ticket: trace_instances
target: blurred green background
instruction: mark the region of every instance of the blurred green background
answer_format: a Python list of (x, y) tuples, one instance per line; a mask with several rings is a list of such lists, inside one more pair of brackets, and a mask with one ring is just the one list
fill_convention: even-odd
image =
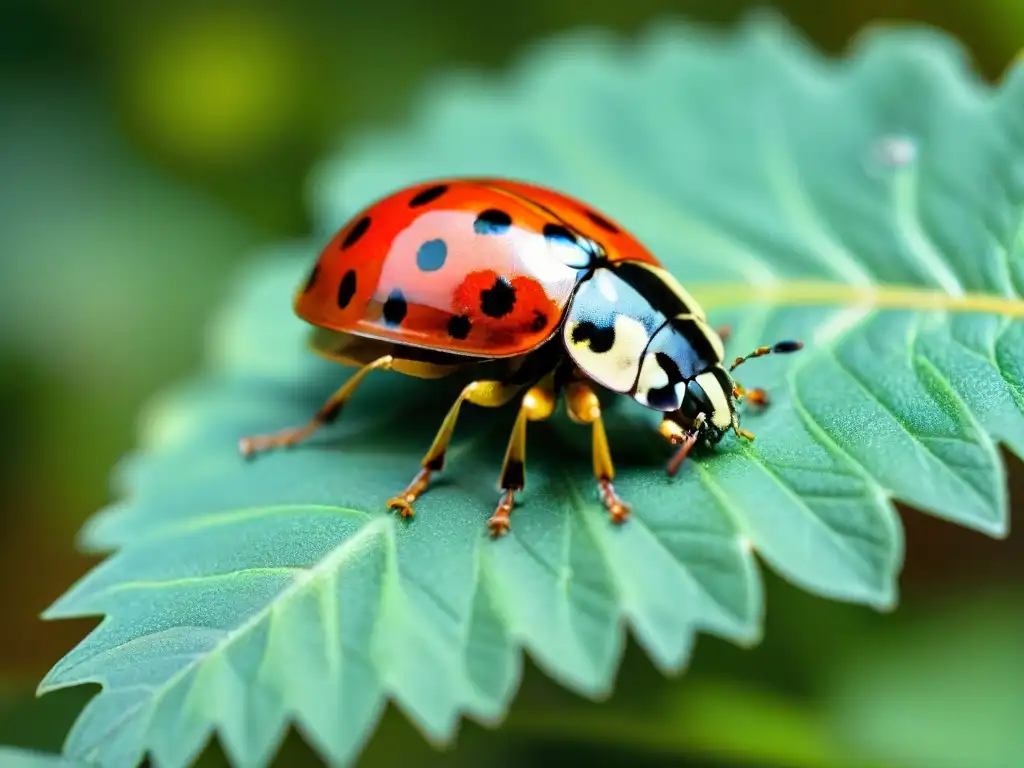
[[(109, 501), (108, 473), (132, 446), (138, 409), (154, 392), (191, 372), (199, 362), (205, 327), (236, 267), (277, 241), (308, 234), (305, 177), (313, 164), (356, 132), (401, 122), (424, 79), (453, 67), (497, 72), (531, 42), (570, 28), (604, 27), (628, 37), (658, 20), (679, 17), (728, 26), (757, 4), (740, 0), (521, 0), (513, 4), (483, 4), (467, 0), (344, 2), (158, 2), (154, 0), (4, 0), (0, 9), (0, 583), (0, 743), (56, 750), (87, 692), (73, 691), (34, 700), (34, 684), (95, 622), (40, 623), (37, 614), (97, 560), (74, 552), (73, 537), (86, 517)], [(1024, 539), (1017, 533), (1003, 543), (904, 510), (908, 544), (900, 609), (888, 617), (808, 597), (769, 576), (767, 639), (752, 651), (702, 639), (690, 674), (677, 681), (662, 680), (635, 647), (629, 650), (616, 697), (600, 707), (575, 700), (531, 670), (507, 727), (495, 733), (467, 724), (456, 751), (435, 758), (403, 719), (391, 714), (366, 754), (366, 763), (523, 764), (580, 755), (597, 764), (838, 765), (836, 754), (863, 765), (1015, 768), (1024, 762)], [(945, 29), (963, 41), (984, 77), (996, 80), (1024, 43), (1024, 4), (1017, 0), (790, 0), (771, 4), (822, 48), (837, 53), (866, 25), (921, 21)], [(1024, 495), (1020, 461), (1007, 455), (1017, 523)], [(311, 762), (309, 750), (292, 738), (281, 764)], [(203, 762), (223, 762), (214, 748)]]

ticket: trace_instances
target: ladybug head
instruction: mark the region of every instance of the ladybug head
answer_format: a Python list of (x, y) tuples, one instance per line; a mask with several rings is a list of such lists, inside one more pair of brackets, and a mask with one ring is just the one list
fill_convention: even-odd
[(690, 316), (682, 316), (665, 323), (652, 337), (643, 354), (632, 396), (642, 405), (666, 413), (669, 420), (677, 424), (687, 433), (694, 433), (699, 441), (712, 445), (720, 441), (736, 422), (736, 405), (733, 382), (729, 374), (721, 365), (721, 342), (703, 320)]
[(685, 388), (685, 394), (679, 407), (667, 413), (666, 417), (675, 422), (687, 432), (692, 431), (696, 432), (700, 441), (708, 445), (717, 444), (739, 421), (731, 384), (723, 385), (723, 379), (728, 380), (728, 375), (721, 367), (716, 367), (687, 382)]
[(621, 262), (596, 269), (579, 284), (566, 313), (562, 329), (563, 342), (570, 358), (585, 375), (610, 390), (628, 395), (645, 407), (665, 413), (662, 431), (669, 438), (686, 446), (718, 444), (730, 430), (750, 436), (739, 428), (737, 401), (743, 390), (734, 383), (730, 372), (746, 360), (768, 354), (794, 352), (803, 345), (793, 341), (780, 342), (770, 347), (760, 347), (744, 358), (737, 358), (727, 370), (723, 365), (724, 349), (722, 338), (708, 324), (697, 303), (670, 274), (649, 265)]
[[(740, 428), (737, 404), (744, 391), (731, 379), (730, 372), (749, 359), (771, 354), (789, 353), (802, 349), (802, 341), (781, 341), (772, 346), (761, 346), (748, 355), (737, 358), (727, 370), (718, 363), (698, 375), (677, 385), (676, 391), (682, 390), (682, 396), (676, 396), (679, 406), (668, 411), (660, 427), (661, 434), (680, 447), (667, 466), (669, 475), (674, 475), (693, 446), (698, 443), (709, 445), (718, 444), (729, 430), (752, 440), (753, 435)], [(756, 390), (760, 395), (757, 400), (764, 404), (764, 391)], [(749, 391), (746, 396), (753, 396), (755, 391)]]

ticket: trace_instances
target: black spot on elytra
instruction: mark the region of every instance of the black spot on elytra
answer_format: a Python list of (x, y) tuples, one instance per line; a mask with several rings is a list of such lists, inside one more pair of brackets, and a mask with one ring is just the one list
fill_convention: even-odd
[(428, 272), (438, 270), (444, 265), (447, 255), (447, 247), (443, 239), (434, 239), (425, 242), (420, 246), (417, 252), (417, 267), (422, 271)]
[(437, 199), (445, 193), (448, 189), (448, 185), (436, 185), (420, 192), (413, 197), (409, 202), (409, 206), (414, 208), (425, 205)]
[(509, 214), (504, 211), (497, 209), (489, 209), (480, 213), (477, 217), (474, 223), (474, 230), (479, 234), (500, 234), (506, 231), (510, 227), (512, 220)]
[(309, 292), (314, 286), (317, 281), (319, 274), (319, 262), (313, 266), (313, 267), (308, 276), (302, 292)]
[(405, 318), (407, 311), (407, 303), (402, 293), (399, 289), (395, 289), (390, 294), (383, 307), (383, 318), (385, 322), (390, 325), (399, 325)]
[(594, 211), (588, 210), (584, 213), (594, 224), (611, 233), (619, 233), (620, 229), (602, 216)]
[(355, 294), (357, 289), (356, 270), (348, 270), (345, 274), (339, 284), (337, 296), (337, 304), (339, 308), (344, 309), (348, 306)]
[(546, 314), (538, 310), (534, 310), (534, 316), (530, 325), (530, 330), (536, 332), (544, 329), (548, 323), (548, 318)]
[(505, 278), (498, 276), (491, 288), (485, 289), (480, 294), (482, 312), (489, 317), (500, 318), (511, 312), (516, 300), (516, 291)]
[(342, 250), (348, 249), (358, 241), (366, 232), (370, 226), (371, 220), (369, 216), (364, 216), (353, 226), (343, 241), (341, 246)]
[(611, 325), (600, 327), (590, 321), (583, 321), (574, 328), (572, 334), (572, 340), (574, 344), (581, 344), (587, 341), (591, 351), (597, 353), (606, 353), (613, 348), (615, 341), (615, 330)]
[(562, 225), (552, 223), (544, 224), (543, 231), (544, 237), (550, 240), (559, 240), (564, 241), (569, 244), (577, 244), (577, 239), (573, 232), (566, 227)]
[(447, 329), (449, 336), (455, 339), (463, 340), (467, 338), (472, 326), (470, 319), (465, 315), (453, 316), (448, 322)]

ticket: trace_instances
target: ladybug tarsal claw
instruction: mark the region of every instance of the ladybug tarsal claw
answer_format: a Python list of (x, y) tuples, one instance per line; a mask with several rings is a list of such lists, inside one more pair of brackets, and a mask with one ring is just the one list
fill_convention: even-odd
[(415, 513), (410, 500), (405, 497), (393, 497), (387, 501), (388, 508), (392, 511), (398, 512), (402, 518), (408, 518), (413, 517)]
[(629, 517), (631, 513), (631, 509), (617, 494), (611, 481), (605, 478), (599, 479), (599, 494), (603, 505), (608, 512), (612, 523), (618, 525), (624, 523)]
[(397, 512), (404, 518), (413, 517), (415, 513), (412, 505), (428, 487), (431, 474), (431, 470), (423, 467), (413, 479), (402, 493), (388, 500), (387, 507), (392, 510)]
[(510, 529), (510, 517), (506, 514), (504, 515), (494, 514), (487, 522), (490, 533), (493, 538), (499, 538), (507, 534)]
[(514, 494), (514, 490), (508, 489), (503, 492), (496, 509), (493, 515), (488, 519), (487, 524), (493, 538), (497, 538), (507, 534), (510, 529), (510, 515), (515, 503)]

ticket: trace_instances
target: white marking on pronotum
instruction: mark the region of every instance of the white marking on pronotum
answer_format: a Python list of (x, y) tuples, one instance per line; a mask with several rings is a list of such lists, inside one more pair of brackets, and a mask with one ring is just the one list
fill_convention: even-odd
[(579, 322), (567, 323), (564, 337), (569, 344), (574, 359), (587, 374), (603, 385), (617, 392), (629, 392), (639, 375), (640, 355), (646, 347), (649, 337), (645, 326), (635, 319), (618, 313), (613, 319), (614, 339), (612, 347), (606, 352), (593, 352), (588, 341), (577, 343), (572, 342), (572, 334)]

